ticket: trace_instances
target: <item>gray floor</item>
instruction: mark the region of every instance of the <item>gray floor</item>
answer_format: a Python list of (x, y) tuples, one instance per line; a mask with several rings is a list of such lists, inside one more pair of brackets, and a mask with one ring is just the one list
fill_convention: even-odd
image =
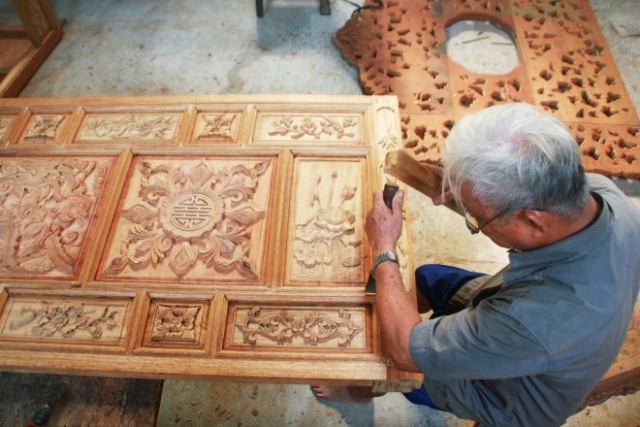
[[(324, 17), (318, 14), (318, 0), (266, 0), (265, 18), (256, 20), (253, 0), (178, 0), (127, 2), (115, 0), (93, 0), (79, 1), (51, 0), (58, 16), (67, 20), (64, 39), (22, 93), (22, 97), (78, 96), (228, 94), (361, 94), (356, 70), (343, 60), (338, 50), (332, 45), (331, 38), (350, 16), (354, 7), (344, 0), (331, 0), (333, 14)], [(471, 422), (410, 404), (401, 396), (389, 394), (368, 405), (329, 404), (316, 402), (305, 385), (285, 385), (166, 381), (159, 416), (158, 426), (190, 425), (267, 426), (278, 425), (333, 426), (351, 425), (364, 426), (470, 426)], [(439, 208), (435, 208), (417, 194), (410, 193), (409, 211), (417, 262), (443, 262), (490, 272), (498, 270), (506, 261), (506, 253), (480, 236), (470, 237), (459, 218)], [(637, 110), (640, 103), (640, 36), (628, 36), (640, 20), (640, 10), (637, 0), (591, 0)], [(582, 411), (567, 422), (566, 426), (640, 426), (640, 393), (613, 398), (603, 404)], [(0, 18), (10, 12), (9, 0), (0, 0)], [(637, 192), (637, 183), (630, 183), (627, 188)]]

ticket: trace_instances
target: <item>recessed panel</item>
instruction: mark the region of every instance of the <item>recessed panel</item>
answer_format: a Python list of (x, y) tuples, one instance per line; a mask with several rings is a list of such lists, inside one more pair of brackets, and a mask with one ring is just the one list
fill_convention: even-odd
[(225, 349), (265, 350), (288, 349), (292, 350), (297, 349), (325, 352), (332, 350), (367, 351), (370, 345), (367, 341), (370, 334), (367, 328), (370, 327), (370, 311), (368, 306), (348, 305), (336, 307), (325, 307), (283, 306), (264, 304), (249, 305), (245, 304), (232, 305), (229, 312), (228, 327), (233, 329), (225, 339)]
[(312, 143), (334, 142), (343, 143), (357, 143), (362, 140), (361, 129), (362, 116), (358, 114), (312, 113), (259, 113), (256, 134), (256, 139), (263, 142), (290, 141)]
[(222, 143), (233, 143), (237, 142), (242, 116), (242, 112), (224, 112), (200, 112), (197, 116), (194, 137), (192, 142), (197, 143), (215, 142)]
[(140, 350), (164, 350), (169, 353), (177, 349), (190, 351), (197, 350), (204, 350), (208, 328), (208, 324), (210, 300), (195, 300), (187, 299), (183, 300), (171, 299), (153, 299), (150, 303), (146, 319), (146, 324)]
[(101, 265), (100, 280), (134, 280), (178, 283), (189, 282), (212, 283), (226, 282), (255, 283), (261, 280), (263, 266), (262, 257), (268, 213), (274, 158), (194, 158), (171, 157), (138, 157), (132, 162), (128, 184), (113, 226)]
[(55, 144), (62, 128), (64, 122), (67, 118), (67, 116), (63, 114), (34, 114), (30, 119), (25, 132), (20, 142), (22, 144)]
[(364, 257), (364, 235), (363, 180), (364, 164), (362, 159), (344, 159), (324, 160), (299, 158), (296, 164), (296, 176), (293, 191), (296, 203), (291, 203), (290, 244), (288, 263), (288, 282), (306, 286), (331, 285), (354, 285), (361, 284), (363, 280)]
[(22, 296), (10, 297), (0, 318), (0, 338), (27, 342), (76, 344), (81, 345), (122, 346), (124, 341), (127, 329), (126, 322), (131, 301), (127, 299), (87, 298), (77, 298), (46, 295), (48, 296)]
[(79, 268), (79, 262), (84, 254), (86, 237), (93, 224), (112, 160), (104, 157), (17, 157), (0, 159), (0, 267), (0, 277), (24, 279), (65, 278), (76, 278)]
[(90, 141), (101, 142), (128, 141), (126, 140), (171, 142), (175, 136), (180, 117), (180, 113), (129, 113), (127, 114), (87, 114), (82, 124), (75, 141), (77, 143)]

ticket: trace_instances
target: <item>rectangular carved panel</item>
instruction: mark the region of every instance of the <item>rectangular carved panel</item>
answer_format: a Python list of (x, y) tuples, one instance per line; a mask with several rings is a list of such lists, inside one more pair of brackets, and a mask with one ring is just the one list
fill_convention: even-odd
[(175, 134), (181, 115), (174, 113), (135, 113), (133, 114), (89, 114), (85, 117), (75, 142), (84, 142), (93, 141), (97, 142), (118, 141), (150, 141), (171, 142)]
[(325, 306), (277, 305), (257, 303), (253, 305), (243, 303), (230, 306), (227, 324), (227, 334), (224, 341), (224, 349), (240, 349), (258, 351), (263, 350), (267, 351), (281, 349), (289, 351), (302, 350), (319, 352), (340, 351), (370, 352), (371, 347), (369, 330), (371, 318), (370, 307), (365, 305)]
[(21, 295), (9, 298), (0, 318), (0, 339), (9, 339), (13, 341), (74, 344), (78, 345), (123, 346), (127, 330), (126, 325), (131, 305), (131, 301), (127, 299), (87, 298), (74, 297)]
[(34, 114), (30, 119), (25, 132), (22, 137), (21, 142), (23, 144), (55, 144), (65, 121), (68, 116), (61, 114)]
[(104, 255), (99, 278), (106, 280), (139, 280), (177, 283), (222, 281), (255, 282), (260, 280), (263, 267), (262, 258), (268, 212), (267, 208), (271, 187), (274, 159), (253, 157), (224, 158), (136, 157), (131, 165), (130, 176), (125, 195), (116, 217)]
[(141, 351), (159, 351), (164, 350), (171, 352), (177, 349), (198, 350), (204, 351), (207, 334), (210, 330), (208, 324), (210, 300), (196, 300), (188, 298), (181, 300), (165, 298), (152, 299), (150, 303), (146, 318), (146, 324), (141, 344)]
[(208, 142), (214, 142), (233, 143), (238, 141), (238, 134), (241, 126), (242, 112), (230, 112), (224, 111), (222, 112), (200, 112), (197, 116), (196, 125), (194, 133), (193, 142), (199, 143)]
[(289, 282), (307, 285), (348, 284), (363, 283), (363, 260), (364, 218), (363, 195), (368, 189), (363, 188), (364, 164), (361, 159), (325, 160), (310, 158), (297, 158), (294, 188), (295, 202), (290, 205), (293, 210), (289, 240), (292, 244), (288, 260)]
[(84, 249), (86, 236), (91, 228), (105, 184), (106, 178), (113, 160), (105, 157), (18, 157), (0, 159), (0, 277), (29, 279), (40, 278), (76, 278)]
[(344, 143), (359, 143), (362, 139), (362, 116), (353, 114), (324, 114), (316, 113), (302, 114), (280, 113), (265, 113), (258, 113), (256, 136), (257, 141), (273, 142), (278, 141), (291, 141), (311, 143), (339, 142)]

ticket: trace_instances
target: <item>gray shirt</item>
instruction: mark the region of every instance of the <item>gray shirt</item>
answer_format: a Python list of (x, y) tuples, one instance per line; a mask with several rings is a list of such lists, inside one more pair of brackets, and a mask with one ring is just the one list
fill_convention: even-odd
[(640, 211), (611, 181), (601, 176), (589, 174), (590, 191), (601, 197), (602, 212), (594, 223), (580, 232), (549, 246), (526, 252), (510, 252), (510, 264), (503, 273), (504, 285), (496, 294), (484, 300), (475, 308), (465, 309), (455, 314), (425, 321), (415, 326), (411, 334), (410, 349), (413, 360), (425, 375), (425, 387), (436, 405), (460, 417), (495, 426), (550, 426), (562, 424), (576, 409), (612, 364), (624, 340), (640, 286)]

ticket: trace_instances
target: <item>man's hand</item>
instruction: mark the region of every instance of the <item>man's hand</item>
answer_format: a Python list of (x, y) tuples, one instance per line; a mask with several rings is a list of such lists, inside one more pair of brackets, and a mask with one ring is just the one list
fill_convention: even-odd
[(398, 191), (394, 197), (392, 203), (392, 209), (389, 209), (384, 203), (381, 191), (375, 191), (373, 197), (373, 207), (366, 217), (365, 230), (374, 256), (383, 252), (390, 251), (394, 252), (402, 231), (402, 208), (404, 197), (404, 191)]
[[(383, 338), (389, 356), (397, 368), (409, 371), (419, 372), (418, 368), (412, 360), (409, 348), (410, 335), (413, 327), (422, 320), (410, 296), (406, 291), (403, 284), (398, 264), (386, 262), (379, 265), (376, 270), (376, 306)], [(404, 192), (398, 191), (392, 201), (392, 209), (388, 208), (384, 203), (381, 190), (373, 194), (373, 206), (366, 219), (365, 228), (371, 249), (373, 257), (388, 251), (395, 252), (397, 243), (401, 235), (402, 227), (402, 207), (404, 199)]]
[[(443, 193), (431, 199), (434, 205), (439, 206), (454, 201), (454, 197), (452, 191), (448, 189)], [(428, 164), (424, 166), (428, 168), (433, 172), (441, 178), (443, 177), (443, 172), (444, 172), (443, 168), (438, 166)]]

